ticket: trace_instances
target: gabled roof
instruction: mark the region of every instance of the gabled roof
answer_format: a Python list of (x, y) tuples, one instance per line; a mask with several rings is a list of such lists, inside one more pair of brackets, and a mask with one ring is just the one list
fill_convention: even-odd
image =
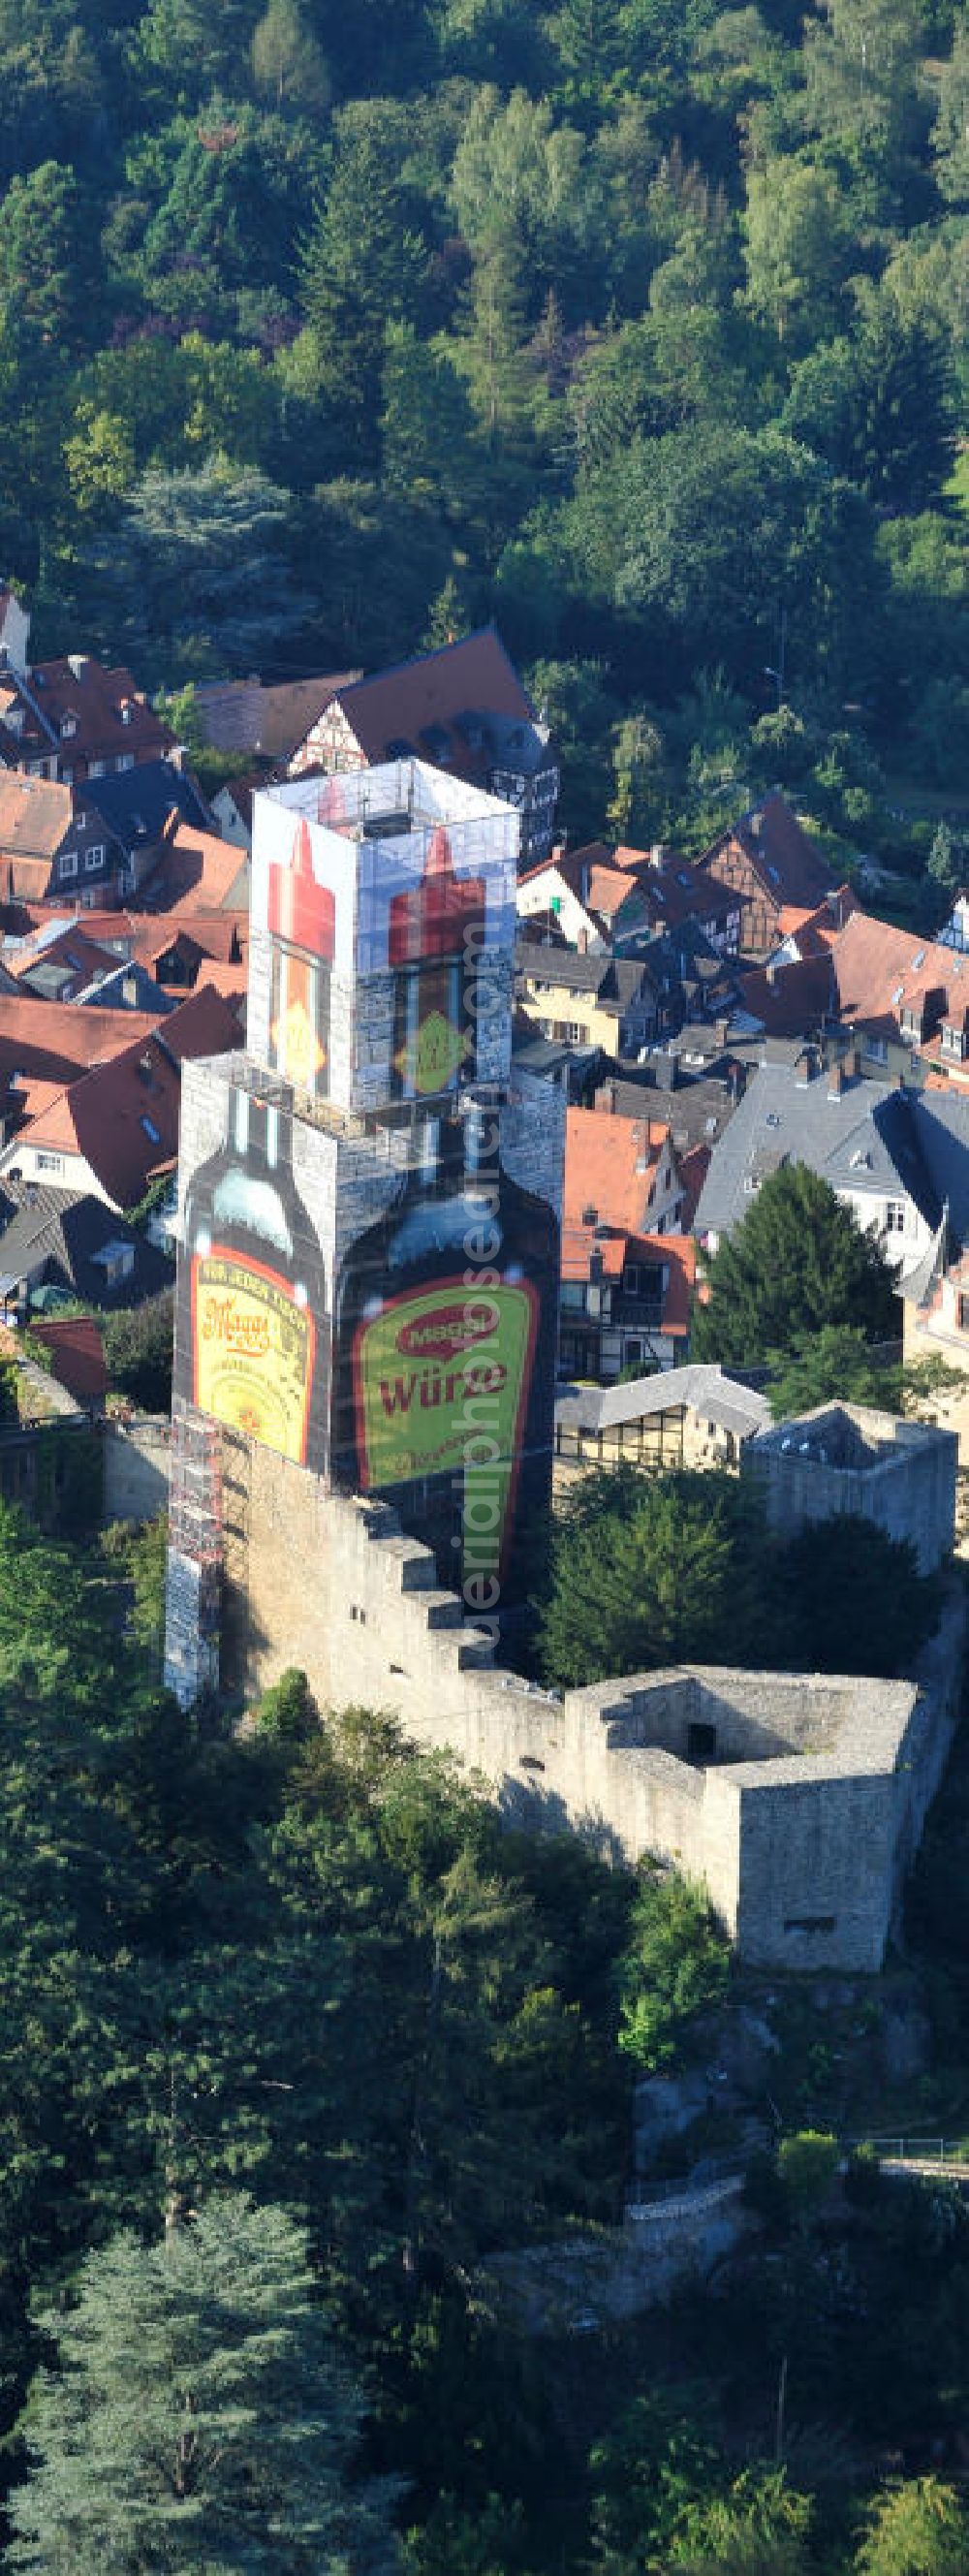
[(831, 949), (840, 1018), (847, 1024), (863, 1026), (868, 1032), (885, 1037), (898, 1036), (902, 1011), (914, 1010), (918, 1016), (927, 1006), (929, 1015), (958, 1019), (962, 1023), (969, 1008), (969, 956), (858, 911), (851, 916)]
[(520, 941), (516, 949), (516, 970), (528, 981), (538, 981), (576, 994), (587, 993), (596, 997), (600, 1004), (613, 1006), (620, 1012), (638, 997), (645, 983), (656, 989), (656, 979), (645, 959), (614, 959), (608, 951), (579, 953), (567, 947), (549, 946)]
[(101, 816), (109, 830), (130, 854), (142, 853), (159, 840), (172, 812), (191, 825), (205, 829), (209, 813), (190, 775), (167, 758), (141, 761), (133, 769), (85, 782), (84, 801)]
[(172, 818), (164, 832), (161, 854), (143, 891), (153, 910), (172, 913), (213, 911), (240, 907), (240, 893), (248, 883), (248, 861), (239, 846), (177, 818)]
[(641, 923), (647, 929), (672, 930), (689, 921), (725, 921), (743, 905), (743, 899), (735, 889), (724, 887), (713, 877), (671, 852), (654, 861), (648, 852), (622, 847), (615, 852), (615, 868), (621, 869), (628, 882), (613, 924), (617, 935)]
[(741, 845), (767, 896), (780, 905), (816, 908), (821, 903), (830, 883), (830, 870), (783, 798), (774, 791), (719, 835), (696, 864), (706, 870), (733, 840)]
[[(806, 1080), (795, 1067), (767, 1062), (752, 1073), (743, 1098), (714, 1150), (695, 1218), (697, 1233), (729, 1233), (752, 1205), (748, 1182), (755, 1184), (787, 1162), (804, 1164), (836, 1188), (860, 1196), (904, 1195), (911, 1198), (930, 1225), (939, 1222), (939, 1195), (917, 1125), (917, 1097), (888, 1084), (819, 1071)], [(969, 1127), (969, 1102), (961, 1104)]]
[[(10, 1219), (0, 1235), (0, 1292), (10, 1295), (24, 1279), (29, 1283), (46, 1273), (80, 1299), (99, 1306), (131, 1304), (171, 1283), (172, 1263), (113, 1210), (92, 1195), (49, 1190), (32, 1184), (6, 1182), (3, 1191), (11, 1207)], [(134, 1265), (122, 1280), (111, 1282), (102, 1258), (108, 1246), (130, 1249)]]
[(71, 829), (74, 811), (73, 790), (64, 783), (0, 769), (0, 865), (8, 858), (44, 860), (44, 887), (49, 880), (50, 862)]
[(65, 1083), (97, 1063), (109, 1060), (137, 1039), (151, 1037), (157, 1024), (154, 1016), (96, 1007), (82, 1010), (77, 1005), (45, 1001), (18, 991), (15, 996), (0, 994), (0, 1093), (8, 1091), (12, 1074), (19, 1072), (29, 1081)]
[(834, 1010), (836, 996), (832, 960), (826, 948), (818, 954), (788, 962), (773, 963), (738, 976), (735, 988), (740, 1011), (771, 1036), (790, 1038), (811, 1035)]
[[(155, 1174), (171, 1168), (177, 1158), (181, 1061), (229, 1051), (238, 1044), (238, 1019), (228, 1003), (210, 990), (193, 994), (161, 1024), (152, 1023), (150, 1033), (69, 1084), (15, 1141), (18, 1148), (26, 1144), (84, 1158), (108, 1199), (119, 1209), (136, 1205)], [(94, 1014), (77, 1013), (78, 1020), (85, 1024)]]
[[(336, 690), (329, 705), (338, 705), (369, 765), (411, 754), (455, 771), (470, 781), (485, 779), (498, 755), (525, 768), (534, 765), (528, 753), (543, 752), (533, 708), (494, 627), (490, 625), (459, 641)], [(496, 742), (488, 733), (487, 718), (507, 719)]]
[(12, 970), (21, 989), (42, 999), (73, 1002), (86, 984), (111, 972), (117, 963), (113, 955), (73, 925), (67, 929), (61, 929), (54, 940), (34, 949), (34, 954), (19, 958)]
[(649, 1193), (669, 1137), (665, 1126), (652, 1123), (648, 1110), (633, 1119), (572, 1107), (567, 1110), (562, 1243), (562, 1275), (566, 1278), (587, 1278), (590, 1253), (598, 1249), (608, 1265), (608, 1234), (621, 1237), (645, 1235), (650, 1229)]
[(222, 752), (258, 753), (264, 762), (286, 761), (302, 742), (333, 697), (361, 680), (363, 674), (357, 669), (266, 686), (257, 678), (198, 683), (194, 697), (205, 741)]
[(745, 1439), (772, 1425), (772, 1413), (767, 1398), (725, 1375), (719, 1366), (696, 1363), (609, 1387), (563, 1386), (556, 1398), (556, 1422), (593, 1432), (683, 1407)]
[[(46, 724), (51, 727), (60, 753), (71, 766), (81, 759), (114, 758), (130, 753), (136, 758), (166, 755), (174, 746), (174, 735), (137, 690), (132, 673), (124, 666), (108, 667), (82, 653), (31, 665), (27, 678), (29, 690)], [(74, 731), (64, 734), (64, 724), (73, 725)]]

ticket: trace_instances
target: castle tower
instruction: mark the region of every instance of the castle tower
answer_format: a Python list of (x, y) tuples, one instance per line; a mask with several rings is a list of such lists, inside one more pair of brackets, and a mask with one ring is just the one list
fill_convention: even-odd
[(565, 1103), (556, 1087), (510, 1072), (518, 816), (502, 803), (413, 759), (337, 778), (289, 781), (255, 796), (247, 1051), (183, 1068), (166, 1676), (186, 1704), (204, 1687), (253, 1683), (268, 1639), (249, 1608), (257, 1535), (248, 1518), (253, 1443), (288, 1463), (283, 1488), (296, 1546), (308, 1499), (305, 1484), (392, 1500), (405, 1530), (434, 1549), (441, 1584), (463, 1593), (467, 1617), (492, 1619), (528, 1586), (524, 1533), (538, 1527), (550, 1494)]

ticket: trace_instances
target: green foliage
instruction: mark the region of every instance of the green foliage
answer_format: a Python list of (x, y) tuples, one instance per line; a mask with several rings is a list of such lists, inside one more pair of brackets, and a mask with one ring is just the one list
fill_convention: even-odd
[(171, 2224), (162, 2245), (143, 2248), (131, 2234), (86, 2257), (76, 2305), (68, 2313), (48, 2311), (41, 2322), (56, 2351), (58, 2368), (39, 2375), (23, 2424), (34, 2464), (28, 2482), (13, 2498), (10, 2566), (81, 2576), (137, 2566), (208, 2569), (216, 2576), (242, 2565), (266, 2570), (324, 2561), (388, 2576), (398, 2562), (385, 2498), (351, 2488), (348, 2473), (363, 2409), (338, 2362), (311, 2268), (306, 2236), (280, 2208), (255, 2209), (239, 2195), (210, 2201), (194, 2217)]
[(651, 2073), (667, 2070), (676, 2060), (695, 2014), (723, 2000), (729, 1976), (729, 1952), (705, 1890), (675, 1875), (659, 1878), (646, 1866), (640, 1871), (627, 1948), (620, 1966), (620, 2047), (640, 2070)]
[(969, 2556), (969, 2517), (957, 2489), (929, 2475), (901, 2482), (885, 2490), (869, 2509), (867, 2526), (852, 2564), (858, 2576), (960, 2576)]
[(806, 1526), (785, 1550), (777, 1573), (776, 1635), (785, 1663), (816, 1670), (821, 1659), (827, 1671), (882, 1674), (890, 1678), (907, 1671), (936, 1626), (943, 1601), (939, 1577), (919, 1575), (916, 1549), (910, 1541), (894, 1541), (870, 1519), (846, 1516)]
[(555, 1532), (547, 1598), (539, 1616), (540, 1653), (545, 1679), (563, 1686), (587, 1683), (611, 1672), (627, 1672), (688, 1660), (716, 1660), (728, 1625), (736, 1654), (742, 1660), (756, 1633), (761, 1587), (759, 1564), (763, 1536), (755, 1509), (731, 1477), (675, 1472), (656, 1477), (622, 1463), (617, 1469), (583, 1477), (565, 1502)]
[(809, 2225), (830, 2193), (838, 2168), (840, 2152), (837, 2141), (832, 2135), (815, 2130), (807, 2129), (782, 2138), (777, 2151), (777, 2170), (785, 2202), (792, 2218), (800, 2225)]
[(110, 1389), (126, 1396), (144, 1410), (170, 1412), (174, 1319), (173, 1291), (166, 1290), (133, 1309), (120, 1309), (103, 1317), (102, 1329)]
[(863, 1233), (827, 1184), (804, 1165), (785, 1165), (762, 1183), (752, 1207), (731, 1236), (723, 1240), (707, 1268), (707, 1301), (697, 1306), (691, 1338), (692, 1355), (699, 1360), (719, 1360), (726, 1368), (757, 1365), (770, 1354), (797, 1352), (799, 1341), (830, 1326), (848, 1326), (873, 1341), (892, 1337), (898, 1328), (892, 1275), (878, 1246)]

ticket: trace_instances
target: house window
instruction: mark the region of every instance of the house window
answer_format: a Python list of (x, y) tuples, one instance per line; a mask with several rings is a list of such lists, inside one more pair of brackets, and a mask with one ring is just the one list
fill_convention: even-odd
[(76, 876), (78, 872), (78, 855), (76, 851), (61, 852), (59, 863), (59, 876), (62, 881), (70, 879)]
[(643, 1346), (641, 1338), (626, 1337), (624, 1344), (624, 1366), (641, 1366), (643, 1359)]
[(128, 752), (118, 756), (116, 763), (116, 768), (118, 772), (128, 771), (135, 766), (135, 757), (132, 753)]
[(58, 1154), (52, 1154), (37, 1149), (35, 1157), (37, 1171), (60, 1171), (62, 1167), (62, 1157)]
[(625, 1293), (634, 1296), (638, 1296), (641, 1288), (641, 1270), (640, 1265), (633, 1263), (627, 1265), (623, 1277), (623, 1286)]
[(76, 734), (77, 728), (77, 718), (68, 712), (61, 717), (59, 729), (61, 740), (68, 740)]
[(105, 848), (103, 844), (93, 845), (85, 852), (84, 865), (86, 873), (92, 873), (103, 867), (105, 855)]
[(903, 1232), (905, 1227), (905, 1202), (892, 1200), (886, 1203), (885, 1220), (885, 1228), (887, 1232)]
[(143, 1114), (140, 1120), (142, 1130), (150, 1142), (156, 1146), (161, 1142), (160, 1133), (152, 1120), (147, 1114)]
[(583, 1282), (563, 1282), (561, 1286), (561, 1303), (563, 1310), (576, 1311), (585, 1311), (586, 1290)]
[(969, 1330), (969, 1293), (962, 1291), (957, 1295), (957, 1317), (958, 1329), (964, 1332)]
[(88, 777), (95, 778), (105, 775), (107, 770), (107, 763), (103, 760), (91, 759), (88, 764)]
[(874, 1037), (866, 1037), (864, 1041), (865, 1051), (871, 1060), (887, 1065), (888, 1057), (888, 1045), (886, 1040)]

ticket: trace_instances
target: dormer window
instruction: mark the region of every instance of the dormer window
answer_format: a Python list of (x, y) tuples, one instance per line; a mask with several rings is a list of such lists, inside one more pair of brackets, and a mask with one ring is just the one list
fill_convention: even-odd
[(77, 717), (68, 711), (61, 716), (59, 726), (60, 739), (65, 740), (73, 738), (77, 732)]
[(942, 1050), (960, 1060), (964, 1060), (966, 1047), (964, 1028), (947, 1021), (942, 1024), (941, 1038)]

